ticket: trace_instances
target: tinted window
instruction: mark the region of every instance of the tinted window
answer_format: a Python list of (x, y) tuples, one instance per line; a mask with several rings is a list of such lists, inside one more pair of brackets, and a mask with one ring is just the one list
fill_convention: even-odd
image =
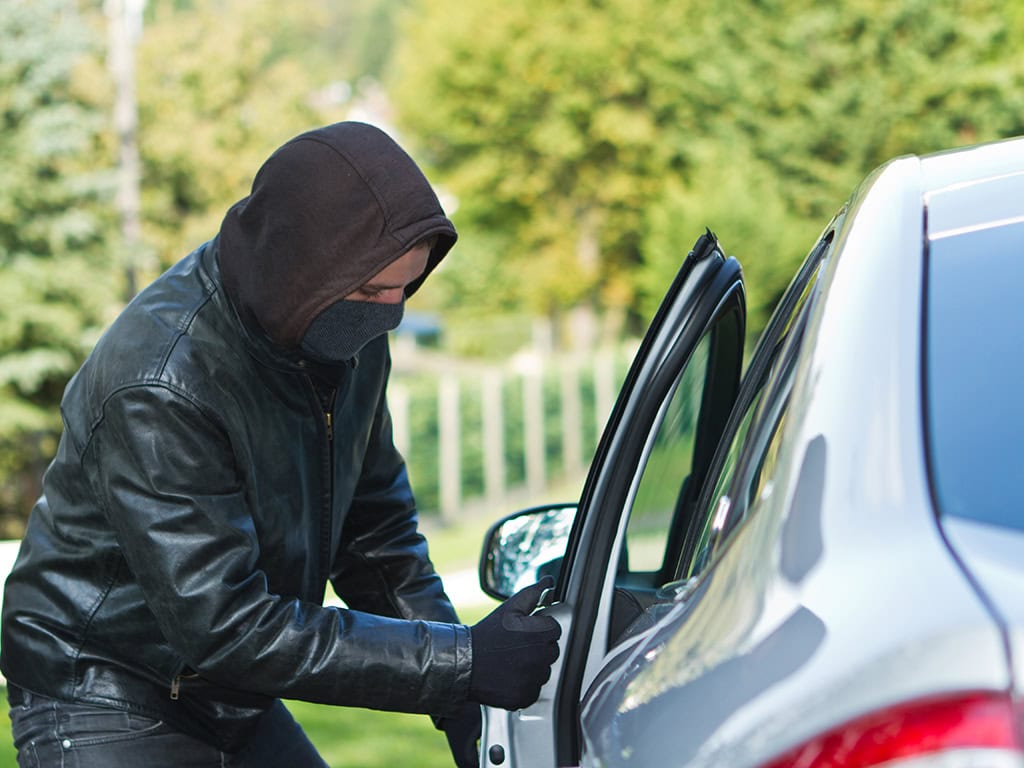
[(1024, 474), (1024, 397), (1021, 393), (1024, 369), (1021, 341), (1024, 337), (1024, 311), (1021, 307), (1021, 279), (1024, 275), (1024, 222), (947, 237), (931, 242), (928, 267), (926, 330), (926, 398), (932, 480), (941, 513), (1024, 530), (1024, 515), (1019, 500), (1019, 486)]

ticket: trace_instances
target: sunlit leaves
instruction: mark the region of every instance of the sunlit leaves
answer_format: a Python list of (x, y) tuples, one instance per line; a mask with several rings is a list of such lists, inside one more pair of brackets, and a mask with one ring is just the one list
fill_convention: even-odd
[[(491, 257), (509, 262), (531, 279), (494, 286), (486, 297), (462, 296), (463, 305), (504, 293), (556, 314), (567, 302), (596, 301), (649, 312), (691, 241), (706, 225), (720, 231), (728, 247), (744, 261), (756, 295), (752, 327), (756, 329), (809, 242), (865, 174), (891, 157), (1024, 133), (1024, 4), (1016, 0), (849, 0), (828, 4), (806, 0), (679, 0), (566, 0), (555, 4), (532, 0), (501, 4), (480, 0), (423, 0), (410, 17), (393, 87), (405, 128), (458, 197), (464, 248), (483, 230), (504, 232), (511, 247)], [(579, 255), (590, 241), (599, 244), (597, 268), (581, 268)]]
[(65, 384), (109, 319), (117, 287), (107, 253), (111, 232), (109, 159), (103, 149), (104, 112), (81, 90), (80, 68), (87, 67), (98, 42), (74, 2), (56, 0), (5, 0), (0, 6), (0, 288), (0, 479), (0, 536), (13, 535), (37, 486), (40, 466), (51, 455), (60, 426), (58, 403)]

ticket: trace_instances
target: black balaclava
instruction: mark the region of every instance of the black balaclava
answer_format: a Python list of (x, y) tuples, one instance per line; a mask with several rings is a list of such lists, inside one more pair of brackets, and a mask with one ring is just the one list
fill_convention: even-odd
[(351, 358), (366, 341), (397, 326), (403, 306), (341, 300), (420, 242), (436, 236), (424, 274), (406, 288), (406, 297), (412, 294), (455, 243), (457, 235), (425, 176), (405, 151), (381, 130), (363, 123), (342, 122), (304, 133), (287, 142), (267, 160), (256, 175), (251, 194), (234, 205), (225, 216), (218, 239), (219, 259), (225, 290), (246, 324), (258, 328), (280, 348), (293, 351), (299, 349), (323, 361)]
[(371, 340), (398, 327), (403, 316), (404, 301), (397, 303), (383, 303), (342, 299), (336, 302), (315, 317), (300, 341), (300, 347), (307, 355), (321, 362), (333, 363), (351, 359)]

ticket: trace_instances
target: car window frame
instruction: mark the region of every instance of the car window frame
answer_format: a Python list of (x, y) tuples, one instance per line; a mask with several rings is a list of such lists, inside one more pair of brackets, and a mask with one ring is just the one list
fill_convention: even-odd
[[(836, 234), (845, 215), (843, 209), (832, 221), (810, 251), (779, 302), (758, 342), (744, 376), (733, 411), (723, 432), (697, 502), (691, 528), (680, 550), (675, 570), (675, 579), (699, 578), (710, 569), (741, 523), (748, 518), (749, 500), (737, 501), (736, 490), (749, 476), (751, 463), (770, 442), (780, 419), (787, 409), (796, 366), (808, 318), (820, 292), (822, 279), (835, 244)], [(718, 500), (713, 498), (730, 453), (735, 434), (749, 414), (751, 419), (723, 494), (731, 500), (727, 510), (718, 510)], [(696, 555), (702, 527), (701, 523), (720, 514), (723, 519), (717, 522), (720, 528), (710, 547), (704, 567), (697, 573), (687, 573), (687, 567)]]

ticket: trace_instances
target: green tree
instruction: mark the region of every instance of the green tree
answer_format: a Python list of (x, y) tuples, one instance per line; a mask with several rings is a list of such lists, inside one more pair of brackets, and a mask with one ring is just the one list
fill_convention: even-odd
[(270, 0), (150, 0), (138, 51), (139, 133), (143, 170), (143, 239), (156, 253), (150, 271), (166, 266), (216, 233), (226, 208), (248, 193), (255, 172), (271, 151), (296, 133), (344, 117), (362, 82), (379, 76), (391, 47), (395, 15), (406, 0), (357, 0), (345, 3), (311, 0), (282, 3)]
[(143, 239), (159, 256), (152, 269), (166, 266), (217, 233), (225, 209), (248, 193), (254, 174), (271, 151), (293, 135), (339, 116), (336, 107), (323, 97), (322, 89), (333, 80), (328, 72), (314, 73), (305, 62), (320, 59), (308, 51), (310, 40), (320, 39), (326, 4), (321, 2), (281, 3), (238, 0), (196, 0), (185, 7), (173, 2), (154, 3), (138, 48), (139, 133), (143, 172)]
[[(707, 225), (721, 233), (726, 246), (743, 260), (752, 292), (752, 329), (757, 330), (810, 241), (863, 175), (892, 156), (1024, 133), (1024, 57), (1020, 56), (1021, 6), (1020, 0), (848, 0), (827, 5), (806, 0), (680, 0), (569, 0), (553, 5), (534, 0), (499, 6), (480, 0), (433, 0), (415, 7), (397, 61), (393, 88), (403, 126), (459, 200), (458, 221), (466, 236), (452, 262), (482, 274), (510, 274), (514, 278), (493, 284), (481, 302), (498, 294), (550, 313), (594, 297), (606, 307), (624, 306), (646, 318), (695, 236)], [(506, 246), (496, 252), (475, 246), (480, 230)]]
[(1021, 2), (1003, 0), (846, 0), (828, 5), (805, 0), (765, 1), (723, 0), (721, 13), (707, 15), (708, 35), (729, 42), (729, 55), (697, 72), (689, 96), (718, 118), (712, 125), (717, 132), (725, 121), (750, 140), (755, 156), (786, 182), (781, 188), (788, 207), (800, 215), (825, 217), (865, 173), (895, 155), (924, 152), (1013, 135), (1024, 131), (1024, 66), (1019, 39), (1013, 33), (1010, 10)]
[[(111, 80), (104, 68), (106, 23), (100, 1), (10, 0), (0, 5), (0, 282), (0, 512), (0, 536), (17, 534), (60, 430), (59, 399), (65, 385), (117, 309), (123, 256), (113, 209), (113, 139), (110, 128)], [(342, 4), (313, 0), (285, 4), (234, 0), (149, 0), (136, 62), (143, 171), (143, 253), (132, 256), (143, 282), (217, 232), (225, 208), (248, 192), (252, 176), (271, 150), (297, 132), (343, 117), (348, 91), (342, 85), (379, 72), (381, 51), (388, 51), (393, 9), (405, 0), (363, 0)], [(379, 47), (355, 45), (361, 33), (380, 35)]]
[(689, 147), (682, 139), (697, 120), (674, 95), (696, 53), (684, 43), (690, 15), (685, 7), (617, 0), (552, 3), (535, 0), (497, 6), (484, 0), (443, 0), (425, 5), (408, 25), (395, 70), (394, 91), (404, 129), (419, 140), (419, 148), (459, 198), (458, 219), (472, 228), (503, 233), (509, 248), (499, 256), (515, 274), (530, 276), (505, 285), (536, 311), (550, 312), (585, 301), (625, 304), (632, 300), (632, 287), (626, 273), (639, 259), (638, 219), (658, 194), (666, 175), (685, 175), (690, 167)]
[(670, 266), (657, 263), (667, 238), (691, 237), (695, 225), (710, 224), (744, 263), (753, 314), (752, 331), (758, 331), (814, 237), (866, 173), (894, 156), (921, 153), (1024, 133), (1024, 62), (1009, 11), (1016, 5), (1018, 31), (1021, 2), (941, 0), (848, 0), (830, 5), (801, 0), (767, 1), (719, 0), (718, 12), (704, 15), (700, 38), (718, 42), (719, 55), (700, 60), (679, 95), (704, 117), (696, 141), (700, 171), (682, 184), (670, 184), (665, 198), (652, 210), (664, 223), (659, 231), (645, 229), (645, 266), (641, 271), (648, 310), (657, 298), (653, 285), (666, 284)]
[(326, 39), (322, 50), (328, 54), (323, 66), (332, 67), (356, 89), (364, 78), (379, 82), (383, 79), (397, 41), (399, 18), (408, 5), (408, 0), (350, 0), (344, 3), (330, 3), (331, 19), (325, 27)]
[(93, 43), (74, 3), (63, 0), (5, 0), (0, 9), (0, 292), (0, 537), (16, 536), (38, 490), (39, 475), (54, 450), (60, 427), (58, 404), (65, 382), (79, 365), (108, 319), (117, 286), (104, 254), (111, 223), (106, 202), (110, 182), (103, 170), (107, 155), (101, 140), (103, 115), (89, 99), (79, 75)]

